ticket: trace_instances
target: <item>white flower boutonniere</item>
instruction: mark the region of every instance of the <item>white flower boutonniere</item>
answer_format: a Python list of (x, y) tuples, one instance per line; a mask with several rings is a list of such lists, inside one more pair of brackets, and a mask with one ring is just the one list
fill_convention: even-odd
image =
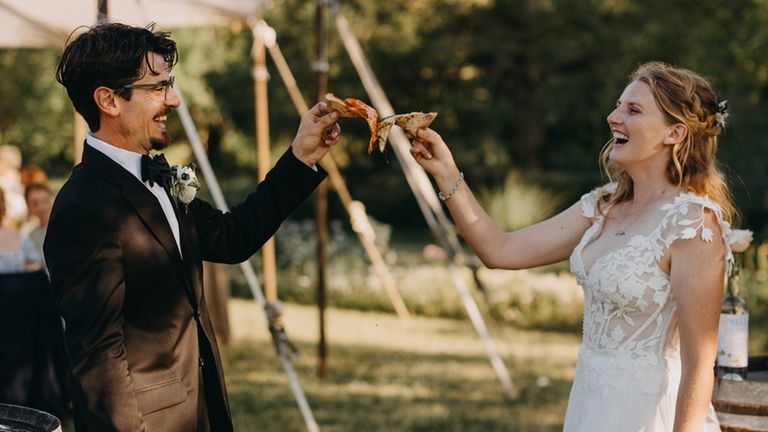
[(194, 199), (197, 191), (200, 187), (195, 171), (196, 166), (193, 162), (186, 166), (177, 165), (171, 166), (172, 176), (170, 191), (171, 196), (178, 201), (186, 206)]

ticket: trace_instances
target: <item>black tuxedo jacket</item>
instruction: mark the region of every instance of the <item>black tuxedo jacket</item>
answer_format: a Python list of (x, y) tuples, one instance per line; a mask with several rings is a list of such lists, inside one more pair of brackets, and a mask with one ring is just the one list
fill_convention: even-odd
[(66, 323), (65, 336), (72, 367), (70, 374), (76, 430), (81, 431), (206, 431), (229, 431), (232, 427), (218, 348), (203, 294), (201, 260), (236, 264), (250, 257), (323, 179), (326, 173), (312, 170), (287, 151), (246, 201), (224, 214), (198, 198), (186, 206), (177, 204), (182, 256), (158, 200), (138, 179), (102, 153), (85, 144), (82, 163), (78, 165), (55, 199), (44, 248), (58, 309)]

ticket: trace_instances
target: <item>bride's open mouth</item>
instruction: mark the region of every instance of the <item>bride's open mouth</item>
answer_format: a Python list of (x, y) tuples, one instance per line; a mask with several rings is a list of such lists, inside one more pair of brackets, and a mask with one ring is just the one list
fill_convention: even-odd
[(629, 137), (621, 132), (613, 131), (613, 135), (614, 141), (615, 144), (622, 145), (628, 142)]

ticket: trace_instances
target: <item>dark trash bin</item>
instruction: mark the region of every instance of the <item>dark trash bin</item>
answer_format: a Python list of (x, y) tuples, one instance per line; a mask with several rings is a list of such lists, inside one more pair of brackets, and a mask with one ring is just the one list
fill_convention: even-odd
[(0, 403), (34, 408), (61, 417), (67, 415), (67, 407), (70, 396), (66, 378), (69, 364), (65, 349), (62, 321), (54, 307), (54, 297), (50, 283), (44, 271), (27, 273), (0, 274)]
[(0, 431), (7, 432), (62, 432), (60, 421), (54, 416), (48, 413), (38, 410), (32, 408), (5, 404), (0, 404)]

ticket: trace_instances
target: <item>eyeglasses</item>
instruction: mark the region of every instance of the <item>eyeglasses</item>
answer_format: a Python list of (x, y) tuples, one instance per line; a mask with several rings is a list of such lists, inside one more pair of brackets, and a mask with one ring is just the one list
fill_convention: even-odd
[(159, 98), (162, 97), (163, 100), (167, 99), (168, 94), (168, 90), (174, 86), (175, 80), (175, 76), (170, 76), (169, 79), (161, 81), (155, 83), (133, 84), (124, 85), (115, 90), (120, 91), (134, 89), (141, 89), (150, 91), (155, 96)]

